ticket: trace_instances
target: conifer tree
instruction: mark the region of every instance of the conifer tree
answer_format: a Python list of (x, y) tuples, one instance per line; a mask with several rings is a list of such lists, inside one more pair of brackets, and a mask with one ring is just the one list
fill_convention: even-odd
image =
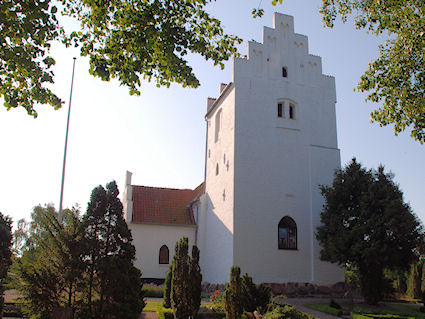
[(190, 283), (190, 279), (189, 275), (190, 267), (188, 252), (188, 237), (183, 237), (176, 245), (175, 249), (175, 253), (173, 258), (172, 273), (171, 296), (171, 303), (175, 318), (178, 319), (188, 319), (191, 313), (190, 308), (190, 302), (189, 300), (190, 296), (189, 291)]
[(133, 264), (135, 257), (135, 248), (132, 242), (132, 236), (123, 217), (123, 207), (118, 197), (119, 192), (115, 181), (106, 185), (106, 190), (100, 185), (93, 190), (86, 214), (83, 221), (85, 236), (88, 246), (87, 253), (84, 258), (87, 262), (88, 276), (87, 298), (88, 302), (88, 311), (92, 317), (99, 318), (112, 317), (134, 319), (139, 315), (144, 305), (142, 290), (141, 273)]
[(192, 254), (189, 278), (190, 278), (191, 299), (191, 308), (190, 306), (191, 314), (191, 318), (193, 319), (197, 316), (200, 306), (201, 302), (202, 284), (202, 277), (201, 270), (199, 264), (200, 252), (197, 246), (192, 246)]
[(11, 220), (8, 216), (4, 216), (0, 211), (0, 318), (3, 318), (4, 298), (4, 282), (11, 264), (11, 258), (12, 254), (11, 250), (12, 244)]
[(171, 300), (170, 298), (171, 290), (172, 272), (173, 262), (172, 262), (169, 268), (169, 270), (165, 279), (164, 286), (163, 303), (163, 307), (166, 308), (171, 308)]
[(257, 293), (256, 286), (253, 282), (252, 278), (246, 273), (242, 276), (241, 280), (241, 284), (242, 288), (241, 299), (242, 307), (244, 311), (252, 312), (258, 307), (255, 305), (256, 293)]
[(199, 250), (196, 245), (192, 247), (192, 258), (189, 257), (188, 250), (188, 237), (183, 237), (176, 244), (172, 265), (171, 286), (171, 294), (170, 292), (171, 305), (176, 319), (182, 319), (195, 318), (199, 310), (201, 298), (201, 287), (202, 277), (199, 265)]
[(240, 297), (243, 310), (249, 312), (254, 312), (258, 308), (264, 311), (270, 301), (271, 289), (263, 284), (256, 285), (253, 281), (251, 277), (246, 273), (241, 277), (241, 288), (242, 292)]
[(385, 173), (382, 166), (375, 170), (368, 170), (362, 167), (355, 158), (346, 167), (336, 172), (332, 186), (322, 186), (321, 190), (326, 202), (321, 215), (322, 226), (318, 227), (316, 236), (322, 247), (320, 259), (357, 268), (359, 273), (360, 285), (362, 293), (368, 303), (375, 304), (382, 299), (388, 284), (384, 276), (384, 270), (405, 270), (413, 261), (417, 260), (416, 252), (422, 243), (424, 237), (422, 227), (416, 216), (412, 212), (408, 204), (403, 201), (403, 195), (398, 186), (394, 183), (392, 174)]
[(237, 266), (232, 266), (230, 276), (230, 283), (228, 283), (225, 292), (225, 305), (226, 319), (240, 319), (243, 311), (241, 300), (242, 288), (240, 273), (240, 268)]
[(26, 246), (21, 259), (17, 266), (22, 292), (28, 301), (29, 314), (42, 318), (50, 318), (54, 309), (68, 306), (73, 308), (76, 319), (112, 318), (137, 319), (144, 305), (140, 270), (134, 267), (135, 249), (132, 243), (131, 233), (122, 215), (122, 205), (118, 198), (118, 191), (115, 182), (108, 184), (106, 190), (101, 185), (93, 190), (87, 213), (81, 221), (77, 210), (63, 210), (64, 222), (59, 222), (58, 215), (53, 206), (34, 208), (29, 233), (24, 235)]
[(421, 298), (422, 293), (421, 295), (422, 273), (422, 263), (418, 262), (419, 263), (412, 264), (411, 269), (409, 281), (409, 294), (412, 298), (417, 299)]

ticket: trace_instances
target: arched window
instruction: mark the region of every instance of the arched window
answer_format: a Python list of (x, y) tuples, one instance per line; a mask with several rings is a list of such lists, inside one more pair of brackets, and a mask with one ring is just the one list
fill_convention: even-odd
[(297, 227), (295, 222), (291, 217), (287, 216), (284, 216), (280, 221), (278, 225), (278, 248), (281, 249), (297, 249)]
[(159, 251), (159, 264), (169, 264), (169, 250), (167, 246), (166, 245), (162, 245)]

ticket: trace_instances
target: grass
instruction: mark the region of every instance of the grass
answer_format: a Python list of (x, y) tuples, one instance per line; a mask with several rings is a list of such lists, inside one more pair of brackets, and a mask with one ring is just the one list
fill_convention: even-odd
[[(347, 302), (343, 303), (339, 303), (342, 307), (356, 313), (383, 314), (389, 314), (407, 316), (414, 317), (417, 319), (425, 319), (425, 313), (420, 312), (419, 309), (421, 305), (408, 304), (404, 303), (388, 302), (382, 302), (377, 305), (370, 305), (363, 303), (355, 303), (352, 305)], [(331, 314), (330, 312), (326, 311), (330, 307), (326, 302), (321, 304), (310, 304), (304, 305), (308, 308)]]
[(160, 311), (165, 312), (172, 312), (172, 309), (164, 308), (162, 304), (163, 304), (163, 301), (146, 301), (146, 305), (143, 310), (144, 311), (149, 311), (156, 312)]
[[(163, 301), (154, 301), (148, 300), (146, 301), (146, 305), (143, 310), (144, 311), (150, 311), (155, 312), (159, 311), (166, 312), (172, 312), (172, 309), (166, 308), (163, 307)], [(201, 301), (200, 313), (201, 312), (203, 312), (210, 311), (208, 307), (211, 305), (211, 302), (207, 301)]]
[(305, 304), (304, 306), (311, 309), (326, 313), (336, 316), (340, 316), (343, 314), (343, 310), (334, 308), (329, 306), (328, 304), (318, 303), (314, 303), (316, 304)]
[[(146, 305), (143, 310), (144, 311), (148, 311), (157, 312), (159, 319), (165, 319), (167, 318), (166, 313), (173, 313), (172, 309), (164, 308), (163, 305), (163, 301), (152, 301), (148, 300), (147, 302), (146, 300)], [(207, 307), (212, 304), (210, 302), (202, 301), (198, 316), (199, 318), (203, 318), (203, 314), (204, 314), (209, 318), (213, 318), (220, 319), (224, 317), (225, 315), (221, 313), (217, 313), (211, 312), (211, 310)]]

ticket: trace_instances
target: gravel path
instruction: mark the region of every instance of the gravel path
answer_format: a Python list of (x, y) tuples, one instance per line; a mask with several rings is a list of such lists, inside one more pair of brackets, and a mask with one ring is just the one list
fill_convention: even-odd
[(156, 312), (142, 312), (139, 317), (138, 319), (158, 319), (158, 316)]

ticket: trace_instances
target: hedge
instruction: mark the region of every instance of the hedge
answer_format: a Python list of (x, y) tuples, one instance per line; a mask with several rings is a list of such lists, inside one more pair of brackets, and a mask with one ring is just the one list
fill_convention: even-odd
[(351, 316), (352, 319), (415, 319), (415, 317), (402, 316), (390, 314), (360, 314), (352, 313)]

